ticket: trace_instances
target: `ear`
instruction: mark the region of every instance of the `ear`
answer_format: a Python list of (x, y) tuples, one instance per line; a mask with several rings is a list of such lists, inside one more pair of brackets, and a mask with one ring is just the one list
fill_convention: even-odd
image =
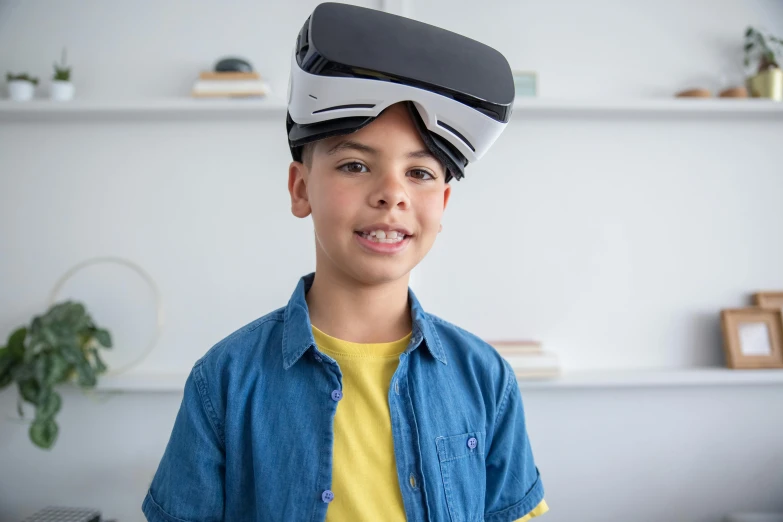
[(307, 168), (302, 162), (293, 161), (289, 166), (288, 188), (291, 199), (291, 210), (293, 215), (300, 218), (304, 218), (311, 214), (311, 209), (308, 197), (306, 180)]
[(444, 208), (443, 206), (444, 212), (448, 204), (448, 202), (450, 198), (451, 191), (451, 187), (450, 183), (445, 185), (444, 194)]

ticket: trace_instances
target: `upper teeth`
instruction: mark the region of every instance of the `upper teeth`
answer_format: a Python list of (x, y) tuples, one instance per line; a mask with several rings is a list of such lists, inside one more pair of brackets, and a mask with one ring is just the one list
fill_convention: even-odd
[(389, 231), (378, 230), (374, 231), (367, 232), (363, 234), (366, 238), (386, 242), (395, 242), (403, 240), (405, 238), (405, 234), (403, 232), (393, 231)]

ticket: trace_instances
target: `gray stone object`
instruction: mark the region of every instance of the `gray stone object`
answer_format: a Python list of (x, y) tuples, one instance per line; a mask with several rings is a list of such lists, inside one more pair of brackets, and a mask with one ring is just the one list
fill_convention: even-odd
[(214, 69), (217, 72), (252, 72), (253, 70), (252, 65), (246, 60), (239, 58), (232, 57), (228, 58), (223, 58), (216, 63)]

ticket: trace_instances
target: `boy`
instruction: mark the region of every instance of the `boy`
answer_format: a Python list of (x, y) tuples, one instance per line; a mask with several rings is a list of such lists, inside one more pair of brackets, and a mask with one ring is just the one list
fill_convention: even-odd
[[(331, 76), (308, 72), (313, 78), (292, 76), (289, 104), (289, 143), (295, 160), (290, 164), (288, 186), (293, 214), (301, 219), (312, 215), (316, 242), (316, 271), (300, 280), (287, 306), (253, 322), (222, 340), (194, 365), (170, 440), (142, 507), (149, 522), (202, 521), (345, 521), (520, 522), (547, 511), (543, 489), (527, 436), (520, 393), (513, 371), (495, 350), (475, 336), (425, 312), (408, 287), (409, 273), (431, 249), (450, 195), (449, 177), (461, 177), (466, 162), (455, 140), (484, 143), (469, 127), (445, 140), (435, 136), (422, 117), (430, 91), (421, 94), (419, 86), (395, 82), (404, 101), (388, 102), (394, 96), (385, 91), (386, 105), (370, 117), (327, 117), (316, 123), (297, 115), (295, 104), (306, 98), (298, 90), (302, 81), (323, 82), (307, 86), (313, 99), (343, 96), (348, 85), (330, 93)], [(318, 62), (307, 58), (318, 47), (319, 58), (340, 56), (341, 80), (362, 80), (360, 92), (372, 94), (382, 81), (365, 78), (367, 68), (347, 74), (350, 55), (332, 46), (325, 36), (329, 27), (337, 39), (366, 30), (375, 45), (379, 34), (423, 31), (431, 37), (434, 27), (353, 6), (321, 4), (312, 14), (298, 40), (295, 67)], [(456, 109), (440, 111), (438, 121), (452, 115), (452, 131), (468, 118)], [(389, 63), (365, 62), (391, 78)]]

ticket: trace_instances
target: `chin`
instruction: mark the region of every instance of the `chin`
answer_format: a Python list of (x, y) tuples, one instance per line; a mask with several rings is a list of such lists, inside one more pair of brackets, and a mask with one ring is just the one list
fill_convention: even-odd
[(413, 267), (408, 267), (408, 264), (396, 263), (377, 263), (369, 262), (361, 265), (352, 267), (348, 270), (356, 280), (365, 285), (378, 285), (391, 283), (407, 277)]

